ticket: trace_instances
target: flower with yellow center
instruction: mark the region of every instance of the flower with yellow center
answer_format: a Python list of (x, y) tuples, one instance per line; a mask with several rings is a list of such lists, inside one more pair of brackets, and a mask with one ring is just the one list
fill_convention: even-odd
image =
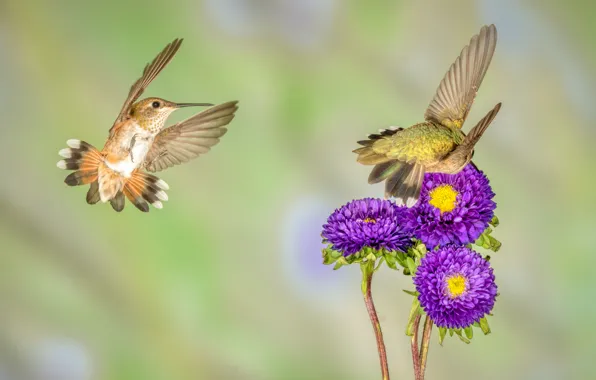
[(458, 193), (451, 185), (447, 184), (443, 184), (435, 188), (429, 192), (429, 204), (440, 210), (441, 214), (443, 213), (452, 211), (456, 207), (457, 201), (457, 197)]
[(414, 230), (415, 237), (420, 240), (429, 248), (449, 244), (464, 245), (476, 241), (481, 234), (485, 231), (493, 217), (496, 204), (492, 199), (494, 195), (487, 177), (480, 171), (470, 164), (457, 174), (431, 173), (426, 173), (424, 179), (418, 203), (410, 209), (406, 223), (408, 227)]
[(466, 289), (467, 285), (467, 281), (465, 277), (460, 274), (457, 274), (446, 278), (445, 282), (446, 282), (447, 286), (446, 290), (450, 298), (454, 298), (458, 297), (464, 293)]
[(478, 253), (466, 247), (448, 245), (428, 252), (421, 260), (413, 279), (418, 295), (418, 299), (423, 310), (438, 327), (451, 328), (466, 328), (492, 312), (497, 293), (494, 274), (489, 262)]

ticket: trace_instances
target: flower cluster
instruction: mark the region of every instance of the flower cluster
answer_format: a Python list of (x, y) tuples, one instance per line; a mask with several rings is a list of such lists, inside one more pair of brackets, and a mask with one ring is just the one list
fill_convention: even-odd
[(489, 223), (495, 225), (494, 212), (496, 205), (492, 199), (494, 195), (486, 176), (473, 165), (470, 164), (458, 173), (453, 175), (434, 173), (425, 175), (419, 200), (412, 208), (397, 205), (390, 201), (370, 198), (352, 201), (334, 211), (323, 227), (322, 237), (328, 246), (323, 252), (324, 262), (328, 264), (343, 257), (343, 264), (349, 264), (364, 257), (371, 257), (369, 252), (383, 252), (372, 259), (383, 258), (391, 268), (397, 269), (395, 262), (404, 268), (404, 273), (412, 275), (420, 308), (442, 329), (461, 329), (482, 321), (492, 310), (497, 293), (493, 272), (487, 259), (468, 247), (473, 243), (495, 250), (501, 245), (490, 234)]

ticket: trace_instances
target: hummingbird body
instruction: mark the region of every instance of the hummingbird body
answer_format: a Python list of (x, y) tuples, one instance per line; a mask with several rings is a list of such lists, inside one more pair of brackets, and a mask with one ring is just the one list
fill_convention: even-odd
[(474, 147), (502, 106), (499, 102), (466, 136), (461, 130), (473, 102), (474, 98), (488, 68), (496, 46), (497, 34), (495, 25), (483, 27), (478, 35), (473, 36), (468, 46), (464, 48), (443, 79), (425, 114), (425, 122), (415, 124), (405, 129), (401, 128), (381, 130), (379, 134), (369, 135), (367, 140), (357, 142), (363, 146), (353, 151), (358, 154), (358, 162), (367, 165), (375, 165), (369, 176), (369, 184), (385, 181), (385, 197), (395, 197), (398, 204), (414, 205), (418, 199), (423, 179), (425, 173), (443, 173), (454, 174), (459, 172), (470, 162), (474, 152)]
[(372, 150), (376, 155), (380, 155), (390, 159), (399, 160), (405, 162), (412, 162), (416, 161), (422, 165), (429, 167), (436, 164), (439, 160), (454, 149), (463, 139), (463, 134), (461, 130), (457, 130), (432, 122), (422, 122), (414, 125), (406, 129), (401, 130), (392, 135), (384, 137), (375, 141), (372, 146)]
[[(115, 124), (110, 131), (109, 137), (104, 146), (102, 153), (105, 157), (106, 164), (110, 169), (127, 178), (144, 162), (146, 156), (150, 150), (155, 138), (163, 128), (168, 117), (173, 111), (179, 107), (177, 104), (158, 98), (147, 98), (133, 105), (131, 109), (130, 117), (123, 121)], [(152, 106), (153, 103), (159, 104), (157, 108)]]
[(136, 121), (130, 120), (121, 124), (114, 134), (109, 137), (102, 151), (105, 156), (105, 163), (111, 169), (124, 177), (129, 178), (134, 170), (137, 169), (144, 159), (150, 148), (156, 135), (142, 128)]
[(144, 171), (158, 171), (187, 161), (209, 151), (227, 131), (225, 127), (232, 120), (237, 109), (237, 102), (227, 102), (206, 110), (172, 126), (164, 128), (168, 116), (177, 109), (190, 106), (214, 106), (209, 103), (175, 103), (159, 98), (148, 98), (135, 102), (149, 84), (169, 62), (178, 50), (182, 41), (177, 39), (167, 46), (143, 71), (143, 76), (134, 83), (119, 115), (109, 132), (108, 138), (101, 152), (82, 140), (67, 140), (69, 148), (63, 149), (58, 153), (65, 158), (57, 163), (58, 168), (76, 171), (66, 177), (65, 182), (70, 186), (89, 184), (90, 188), (87, 194), (87, 203), (92, 204), (109, 201), (115, 211), (122, 211), (126, 197), (139, 209), (145, 212), (149, 211), (148, 202), (157, 208), (162, 208), (162, 202), (168, 199), (166, 191), (169, 187), (164, 181)]

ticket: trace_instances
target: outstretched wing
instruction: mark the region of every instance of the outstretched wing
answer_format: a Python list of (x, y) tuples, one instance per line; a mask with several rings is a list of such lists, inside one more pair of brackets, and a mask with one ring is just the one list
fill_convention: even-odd
[(473, 36), (469, 44), (462, 51), (450, 68), (441, 82), (434, 97), (425, 113), (425, 119), (436, 122), (449, 127), (461, 128), (469, 112), (477, 92), (491, 61), (497, 43), (497, 31), (494, 25), (482, 27), (479, 35)]
[(183, 163), (208, 152), (210, 148), (218, 143), (220, 138), (227, 132), (225, 126), (231, 122), (238, 107), (236, 100), (215, 106), (161, 131), (156, 137), (152, 146), (147, 155), (143, 165), (146, 170), (152, 172), (160, 171), (172, 166)]
[(473, 127), (465, 138), (461, 145), (468, 146), (474, 146), (478, 142), (481, 137), (493, 120), (499, 111), (501, 107), (502, 103), (499, 103)]
[(176, 39), (166, 46), (152, 62), (146, 65), (143, 71), (142, 77), (137, 80), (132, 86), (120, 112), (115, 122), (115, 124), (124, 120), (127, 116), (133, 103), (136, 101), (148, 86), (171, 60), (178, 50), (183, 40), (184, 39)]

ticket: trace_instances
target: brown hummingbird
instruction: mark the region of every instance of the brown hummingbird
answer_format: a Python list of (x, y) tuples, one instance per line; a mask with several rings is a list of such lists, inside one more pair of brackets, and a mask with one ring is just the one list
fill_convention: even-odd
[(455, 174), (462, 170), (471, 160), (474, 153), (474, 147), (500, 109), (501, 103), (497, 104), (466, 136), (461, 130), (472, 105), (477, 92), (491, 61), (497, 43), (497, 31), (494, 25), (482, 27), (479, 34), (472, 37), (469, 45), (465, 46), (442, 80), (424, 116), (426, 121), (407, 128), (392, 128), (369, 135), (367, 140), (357, 142), (363, 146), (353, 151), (358, 154), (357, 161), (365, 165), (375, 165), (367, 180), (371, 184), (385, 180), (385, 198), (396, 197), (396, 204), (404, 204), (410, 207), (418, 200), (422, 183), (425, 173), (442, 173)]
[(159, 55), (145, 68), (141, 77), (132, 86), (120, 113), (109, 131), (108, 140), (101, 151), (84, 141), (73, 139), (67, 141), (68, 148), (63, 149), (58, 152), (64, 159), (57, 163), (58, 168), (75, 171), (65, 178), (65, 183), (70, 186), (90, 184), (87, 196), (87, 203), (92, 204), (109, 201), (114, 209), (119, 212), (124, 208), (126, 196), (140, 211), (149, 212), (149, 203), (158, 209), (163, 207), (162, 201), (169, 199), (164, 191), (170, 188), (164, 181), (146, 172), (156, 172), (185, 162), (209, 151), (228, 130), (224, 127), (231, 122), (238, 107), (236, 101), (227, 102), (210, 108), (172, 126), (164, 128), (166, 120), (171, 113), (179, 108), (193, 106), (214, 106), (209, 103), (176, 103), (159, 98), (147, 98), (136, 102), (142, 93), (174, 56), (182, 43), (182, 39), (176, 39), (163, 49)]

